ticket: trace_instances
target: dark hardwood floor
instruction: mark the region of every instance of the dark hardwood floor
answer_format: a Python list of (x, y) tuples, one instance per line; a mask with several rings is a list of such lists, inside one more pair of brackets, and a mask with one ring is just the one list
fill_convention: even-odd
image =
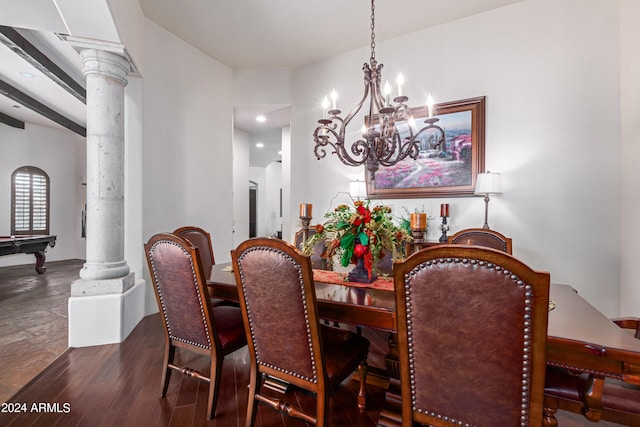
[[(220, 399), (216, 419), (207, 422), (205, 415), (207, 388), (205, 383), (174, 373), (166, 398), (159, 398), (163, 344), (162, 324), (158, 314), (146, 317), (123, 343), (67, 350), (67, 304), (71, 282), (77, 279), (83, 260), (47, 262), (47, 272), (43, 275), (36, 275), (33, 265), (0, 268), (0, 355), (3, 365), (0, 375), (0, 426), (96, 426), (109, 427), (146, 426), (243, 426), (246, 412), (248, 375), (247, 352), (243, 349), (233, 354), (223, 364)], [(368, 385), (368, 411), (360, 412), (357, 408), (357, 381), (349, 380), (331, 397), (330, 426), (376, 426), (384, 397), (384, 383)], [(387, 349), (385, 333), (363, 329), (363, 334), (372, 341), (369, 362), (372, 367), (382, 367)], [(268, 408), (260, 406), (256, 426), (305, 426), (302, 422), (281, 416)], [(579, 415), (558, 411), (559, 427), (618, 426), (607, 422), (591, 423)], [(207, 358), (178, 353), (189, 366), (208, 373)], [(312, 411), (315, 399), (303, 392), (292, 392), (286, 396)]]
[[(223, 364), (220, 398), (216, 418), (210, 421), (206, 421), (205, 410), (208, 389), (206, 383), (174, 373), (166, 398), (159, 398), (164, 343), (160, 316), (156, 314), (145, 318), (122, 344), (107, 345), (69, 350), (57, 359), (34, 380), (11, 398), (8, 402), (23, 404), (26, 412), (17, 414), (0, 413), (0, 426), (201, 426), (244, 426), (249, 368), (246, 349), (235, 352)], [(357, 408), (357, 380), (347, 381), (331, 398), (331, 426), (375, 426), (384, 397), (384, 388), (374, 385), (368, 385), (368, 398), (369, 410), (361, 413)], [(282, 416), (261, 405), (256, 426), (304, 426), (302, 422)], [(380, 365), (384, 349), (376, 343), (384, 342), (384, 334), (368, 332), (373, 342), (370, 361), (373, 366)], [(180, 352), (179, 357), (191, 367), (208, 373), (208, 363), (205, 357)], [(299, 391), (287, 393), (287, 398), (291, 399), (309, 410), (314, 408), (314, 397)], [(33, 410), (33, 403), (46, 403), (50, 406), (43, 413)]]

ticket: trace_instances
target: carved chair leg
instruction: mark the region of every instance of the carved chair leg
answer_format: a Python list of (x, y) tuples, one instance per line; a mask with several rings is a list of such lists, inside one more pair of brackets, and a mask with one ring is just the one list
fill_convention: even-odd
[(163, 374), (161, 380), (161, 396), (165, 397), (167, 392), (172, 370), (169, 365), (174, 362), (175, 352), (175, 348), (172, 344), (167, 344), (165, 348), (165, 352), (163, 368)]
[(327, 391), (323, 391), (317, 394), (316, 409), (316, 427), (323, 427), (328, 425), (329, 398), (330, 393)]
[(211, 370), (209, 382), (210, 382), (209, 387), (208, 402), (207, 419), (212, 419), (215, 415), (217, 404), (218, 395), (220, 383), (220, 379), (222, 370), (222, 366), (223, 358), (212, 357), (211, 364)]
[(256, 371), (252, 369), (250, 375), (249, 392), (249, 396), (247, 408), (247, 415), (245, 425), (247, 427), (253, 427), (255, 423), (258, 402), (255, 397), (257, 392), (259, 394), (261, 387), (261, 381), (262, 377), (258, 375)]
[(366, 379), (368, 371), (368, 365), (365, 359), (358, 367), (358, 371), (360, 379), (360, 386), (358, 396), (358, 406), (360, 410), (364, 411), (366, 408)]

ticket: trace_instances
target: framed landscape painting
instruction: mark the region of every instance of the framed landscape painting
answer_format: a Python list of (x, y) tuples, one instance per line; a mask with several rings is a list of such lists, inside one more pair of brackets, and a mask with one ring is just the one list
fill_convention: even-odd
[[(370, 172), (366, 171), (367, 192), (370, 198), (422, 198), (473, 195), (477, 174), (484, 171), (485, 125), (485, 96), (437, 104), (433, 108), (433, 117), (440, 119), (435, 124), (444, 130), (445, 138), (438, 144), (434, 144), (433, 133), (425, 132), (418, 137), (420, 141), (420, 151), (417, 159), (407, 158), (390, 167), (380, 166), (373, 180)], [(424, 120), (429, 117), (427, 107), (419, 107), (411, 110), (415, 122), (414, 133), (423, 126)], [(397, 124), (402, 138), (408, 133), (406, 121)]]

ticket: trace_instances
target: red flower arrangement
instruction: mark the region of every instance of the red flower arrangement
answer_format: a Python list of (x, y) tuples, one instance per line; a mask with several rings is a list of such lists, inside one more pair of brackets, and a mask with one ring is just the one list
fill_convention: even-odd
[(345, 267), (352, 263), (357, 264), (358, 260), (362, 260), (369, 279), (373, 278), (376, 261), (384, 257), (385, 249), (391, 251), (394, 259), (402, 257), (403, 253), (404, 243), (412, 239), (405, 229), (394, 225), (390, 207), (378, 205), (370, 208), (368, 201), (355, 201), (352, 207), (344, 204), (337, 206), (334, 211), (325, 214), (326, 222), (317, 226), (316, 233), (304, 244), (303, 252), (310, 255), (318, 241), (325, 240), (326, 246), (324, 257), (331, 258), (335, 255), (339, 255), (341, 265)]

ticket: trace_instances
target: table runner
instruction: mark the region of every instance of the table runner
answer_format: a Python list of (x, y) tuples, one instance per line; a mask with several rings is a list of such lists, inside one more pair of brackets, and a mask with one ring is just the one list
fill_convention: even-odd
[(313, 269), (314, 281), (318, 282), (336, 284), (355, 287), (368, 288), (390, 291), (394, 291), (393, 278), (389, 277), (379, 277), (372, 283), (349, 282), (347, 277), (349, 273), (342, 273), (333, 271)]

